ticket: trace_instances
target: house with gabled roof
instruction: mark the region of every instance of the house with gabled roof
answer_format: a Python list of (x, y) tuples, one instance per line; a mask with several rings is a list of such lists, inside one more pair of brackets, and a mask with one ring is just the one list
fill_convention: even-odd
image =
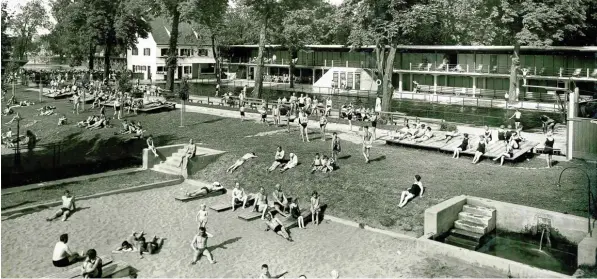
[[(160, 18), (153, 18), (150, 23), (152, 29), (147, 38), (138, 38), (138, 42), (134, 48), (127, 50), (127, 69), (131, 70), (135, 78), (143, 80), (149, 80), (153, 81), (166, 80), (167, 70), (166, 63), (169, 47), (169, 43), (171, 31), (171, 24), (168, 19)], [(181, 79), (185, 77), (194, 79), (202, 77), (214, 76), (215, 72), (215, 61), (211, 45), (209, 38), (203, 38), (194, 30), (190, 24), (181, 22), (179, 25), (179, 32), (177, 52), (178, 56), (175, 74), (175, 79)]]

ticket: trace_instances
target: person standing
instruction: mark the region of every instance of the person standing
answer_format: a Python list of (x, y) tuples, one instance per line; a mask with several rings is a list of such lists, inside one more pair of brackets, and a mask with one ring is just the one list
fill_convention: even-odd
[(381, 108), (382, 104), (382, 100), (379, 96), (376, 98), (375, 107), (375, 112), (379, 113), (380, 112), (383, 110)]
[(337, 156), (341, 151), (341, 147), (340, 140), (336, 132), (333, 132), (331, 145), (332, 151), (332, 158), (336, 164), (338, 164), (338, 160)]
[(551, 131), (547, 131), (546, 139), (544, 145), (544, 152), (542, 153), (546, 154), (546, 159), (548, 168), (552, 168), (552, 159), (554, 148), (553, 148), (555, 141), (553, 137), (553, 133)]
[(197, 235), (193, 239), (191, 246), (194, 252), (194, 257), (192, 263), (190, 264), (195, 265), (197, 261), (199, 261), (200, 257), (203, 255), (207, 257), (210, 263), (214, 264), (217, 262), (213, 260), (213, 256), (207, 247), (207, 239), (214, 236), (208, 233), (207, 234), (205, 227), (200, 227)]
[(219, 95), (220, 89), (220, 85), (218, 82), (216, 85), (215, 92), (215, 96), (218, 97)]
[(370, 150), (372, 147), (372, 143), (373, 137), (371, 133), (372, 132), (369, 132), (368, 126), (364, 126), (363, 131), (364, 129), (363, 140), (363, 154), (366, 160), (366, 164), (370, 162)]
[(78, 92), (77, 91), (74, 95), (73, 100), (74, 110), (72, 111), (76, 114), (79, 114), (80, 101), (80, 96)]
[(515, 129), (518, 130), (520, 125), (521, 119), (521, 115), (522, 115), (518, 108), (516, 109), (514, 114), (508, 119), (510, 119), (514, 118), (515, 125)]

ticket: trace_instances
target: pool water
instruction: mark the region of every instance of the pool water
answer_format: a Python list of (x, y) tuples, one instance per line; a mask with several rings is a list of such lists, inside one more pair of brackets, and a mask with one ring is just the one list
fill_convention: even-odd
[[(443, 119), (449, 122), (468, 124), (476, 126), (482, 126), (487, 125), (491, 127), (514, 125), (513, 120), (508, 120), (514, 111), (500, 108), (493, 108), (458, 105), (440, 104), (421, 101), (401, 100), (392, 100), (392, 111), (397, 111), (406, 113), (410, 116)], [(331, 96), (334, 109), (338, 109), (341, 105), (351, 103), (356, 106), (362, 106), (372, 108), (375, 104), (375, 95), (340, 95), (336, 94), (332, 95), (312, 94), (313, 96), (320, 95), (319, 100), (322, 102), (324, 97)], [(522, 124), (525, 130), (539, 128), (542, 126), (539, 117), (544, 114), (561, 123), (563, 123), (562, 115), (558, 113), (550, 113), (538, 111), (523, 111)], [(211, 84), (189, 83), (189, 94), (201, 96), (215, 96), (215, 86)], [(289, 97), (292, 93), (286, 90), (279, 90), (269, 87), (264, 87), (263, 98), (270, 100), (274, 100), (278, 98)], [(240, 92), (243, 86), (223, 85), (220, 92)], [(296, 88), (297, 94), (300, 94), (300, 88)], [(165, 83), (158, 86), (164, 87)], [(253, 89), (249, 88), (248, 93)]]
[(518, 262), (530, 265), (535, 267), (552, 271), (568, 275), (573, 275), (577, 268), (577, 247), (571, 244), (567, 244), (560, 242), (555, 242), (552, 238), (552, 247), (550, 248), (544, 246), (540, 252), (539, 247), (539, 241), (540, 235), (532, 237), (520, 234), (504, 233), (498, 233), (482, 247), (477, 250), (479, 252)]

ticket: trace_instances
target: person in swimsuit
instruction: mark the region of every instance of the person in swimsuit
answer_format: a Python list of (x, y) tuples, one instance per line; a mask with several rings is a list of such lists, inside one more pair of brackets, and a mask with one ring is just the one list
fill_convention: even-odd
[(488, 143), (492, 141), (492, 131), (489, 130), (488, 126), (484, 126), (484, 136), (487, 144)]
[(284, 162), (285, 153), (281, 146), (278, 146), (274, 157), (274, 161), (271, 166), (267, 169), (267, 172), (271, 172), (275, 170), (278, 166), (282, 165)]
[(327, 122), (327, 117), (324, 115), (320, 118), (319, 122), (321, 137), (322, 141), (325, 141), (326, 139), (326, 130)]
[(231, 173), (246, 162), (248, 160), (253, 158), (257, 158), (256, 154), (252, 152), (244, 155), (239, 159), (231, 166), (227, 169), (226, 173)]
[(276, 218), (273, 217), (271, 213), (268, 212), (265, 216), (265, 221), (266, 227), (265, 231), (269, 231), (271, 230), (285, 239), (291, 242), (293, 241), (287, 230), (284, 226), (282, 222)]
[(352, 121), (354, 113), (354, 111), (352, 105), (349, 105), (347, 113), (347, 119), (349, 124), (349, 128), (352, 133)]
[(500, 155), (500, 156), (493, 159), (493, 161), (501, 160), (500, 161), (500, 166), (503, 166), (504, 161), (506, 157), (511, 158), (513, 157), (513, 149), (514, 151), (513, 145), (514, 141), (511, 140), (511, 141), (506, 144), (506, 148), (505, 152)]
[(194, 143), (193, 139), (190, 139), (188, 144), (186, 148), (185, 156), (182, 157), (180, 163), (179, 162), (179, 167), (181, 167), (181, 171), (182, 175), (186, 178), (188, 175), (188, 170), (187, 172), (189, 160), (190, 161), (195, 155), (197, 146)]
[(433, 137), (433, 133), (431, 127), (428, 126), (425, 131), (422, 137), (419, 138), (414, 141), (416, 142), (422, 142), (431, 139)]
[(501, 125), (498, 129), (497, 133), (498, 135), (498, 141), (506, 141), (506, 145), (507, 144), (506, 137), (506, 133), (504, 125)]
[(514, 141), (513, 146), (514, 149), (518, 149), (520, 148), (520, 144), (523, 140), (523, 139), (520, 134), (521, 133), (516, 132), (512, 132), (510, 139)]
[(510, 119), (514, 118), (515, 125), (515, 129), (518, 129), (519, 125), (520, 127), (521, 117), (521, 112), (517, 109), (516, 109), (514, 114), (508, 119)]
[(196, 220), (198, 224), (199, 228), (205, 228), (208, 221), (208, 213), (206, 210), (206, 205), (202, 203), (201, 207), (196, 216)]
[(401, 193), (401, 196), (400, 201), (398, 207), (401, 208), (405, 206), (409, 201), (418, 196), (423, 197), (424, 189), (424, 188), (421, 181), (421, 176), (419, 175), (415, 175), (415, 181), (411, 186), (411, 187)]
[(214, 182), (212, 185), (208, 186), (204, 186), (197, 190), (190, 192), (185, 192), (184, 196), (188, 197), (192, 197), (203, 196), (209, 193), (216, 191), (220, 191), (224, 189), (224, 187), (218, 182)]
[(543, 153), (546, 154), (546, 159), (548, 167), (549, 168), (553, 167), (552, 166), (552, 158), (554, 149), (553, 148), (555, 141), (553, 137), (553, 133), (550, 131), (547, 132), (546, 140), (545, 140)]
[(372, 147), (372, 143), (373, 137), (371, 133), (369, 131), (368, 126), (364, 126), (363, 131), (364, 129), (363, 142), (363, 154), (366, 160), (366, 164), (370, 162), (370, 150)]
[(264, 219), (265, 215), (269, 208), (268, 203), (268, 198), (263, 187), (260, 187), (259, 193), (255, 194), (255, 200), (252, 212), (261, 212), (262, 214), (261, 220), (262, 219)]
[(127, 240), (126, 240), (122, 242), (121, 245), (111, 252), (117, 254), (128, 252), (135, 252), (136, 250), (136, 248)]
[(81, 276), (84, 278), (102, 278), (102, 259), (98, 257), (95, 249), (91, 249), (87, 251), (86, 256), (87, 256), (81, 268)]
[(241, 122), (245, 120), (245, 109), (244, 105), (240, 105), (239, 109), (241, 117)]
[(54, 267), (65, 267), (70, 265), (80, 260), (81, 256), (77, 253), (71, 251), (67, 245), (68, 239), (68, 234), (62, 234), (59, 238), (59, 242), (56, 243), (53, 253), (52, 259)]
[(261, 268), (261, 273), (259, 278), (262, 279), (268, 279), (272, 278), (272, 277), (269, 271), (268, 266), (267, 264), (263, 264)]
[(453, 158), (454, 158), (458, 159), (461, 151), (469, 149), (468, 148), (469, 142), (469, 138), (467, 133), (464, 133), (463, 135), (464, 137), (461, 142), (461, 144), (454, 149)]
[(288, 210), (289, 200), (281, 189), (281, 185), (280, 184), (276, 184), (275, 189), (272, 194), (273, 198), (274, 208), (282, 215), (286, 217), (287, 217), (285, 212)]
[(268, 124), (269, 127), (269, 122), (267, 120), (267, 112), (265, 104), (262, 104), (259, 109), (259, 111), (261, 115), (261, 122), (264, 124)]
[(540, 118), (542, 122), (542, 129), (544, 133), (547, 133), (549, 131), (551, 131), (552, 135), (554, 133), (555, 125), (556, 125), (555, 120), (554, 120), (549, 117), (545, 115), (542, 115)]
[(236, 183), (233, 190), (232, 191), (232, 211), (236, 211), (236, 204), (238, 203), (242, 203), (242, 207), (245, 208), (248, 200), (248, 196), (245, 192), (244, 189), (241, 188), (239, 183), (237, 181)]
[(321, 171), (325, 173), (330, 172), (334, 170), (334, 160), (331, 159), (324, 155), (322, 161), (321, 159), (322, 164)]
[(298, 105), (299, 109), (303, 109), (305, 106), (305, 99), (304, 94), (301, 94), (299, 98), (298, 99)]
[(296, 197), (294, 200), (293, 198), (289, 206), (290, 213), (291, 217), (297, 220), (298, 227), (304, 229), (306, 229), (304, 223), (304, 217), (302, 216), (302, 212), (298, 204), (298, 200)]
[(311, 166), (312, 168), (311, 173), (315, 173), (317, 171), (321, 170), (322, 166), (322, 162), (320, 158), (320, 154), (316, 152), (314, 160)]
[(314, 224), (319, 225), (319, 216), (321, 211), (320, 202), (320, 198), (317, 191), (313, 191), (310, 201), (310, 209), (312, 216), (312, 220), (316, 223)]
[(145, 233), (142, 231), (138, 233), (138, 232), (133, 231), (131, 239), (131, 243), (132, 242), (136, 243), (139, 254), (141, 259), (143, 259), (143, 253), (152, 254), (162, 247), (165, 238), (160, 238), (154, 235), (150, 242), (146, 242), (145, 236), (144, 238)]
[(74, 106), (73, 113), (79, 114), (79, 111), (81, 100), (80, 101), (81, 98), (78, 92), (74, 94), (73, 99), (73, 104)]
[(325, 115), (330, 116), (331, 116), (332, 105), (333, 103), (332, 104), (332, 100), (331, 98), (327, 98), (326, 102)]
[(281, 173), (286, 171), (297, 166), (298, 164), (298, 158), (294, 153), (290, 153), (289, 157), (289, 161), (285, 164), (284, 165), (280, 171)]
[(118, 95), (116, 98), (116, 99), (113, 104), (115, 109), (113, 117), (117, 117), (118, 120), (122, 119), (121, 118), (121, 103)]
[[(274, 105), (272, 112), (274, 120), (274, 125), (277, 127), (279, 127), (281, 119), (280, 118), (280, 113), (281, 115), (280, 108), (281, 105), (277, 104), (279, 105)], [(279, 99), (278, 99), (279, 101), (281, 100)]]
[(333, 131), (332, 138), (331, 146), (332, 152), (332, 157), (331, 157), (336, 163), (338, 159), (337, 156), (341, 151), (341, 148), (340, 139), (335, 131), (334, 133)]
[(484, 136), (480, 136), (480, 139), (477, 146), (477, 149), (474, 156), (472, 163), (474, 164), (478, 163), (478, 162), (483, 154), (485, 153), (486, 149), (486, 142), (484, 138)]
[(299, 120), (301, 137), (304, 143), (306, 138), (306, 142), (309, 142), (308, 131), (307, 125), (308, 123), (308, 118), (305, 111), (301, 110), (299, 114)]
[(214, 236), (208, 233), (207, 233), (205, 227), (200, 228), (198, 233), (193, 239), (191, 243), (191, 247), (194, 252), (194, 257), (192, 263), (190, 264), (195, 265), (202, 255), (206, 256), (211, 264), (215, 264), (216, 263), (213, 258), (213, 256), (207, 247), (207, 239)]
[(376, 112), (377, 113), (373, 113), (371, 117), (371, 128), (373, 136), (373, 140), (377, 139), (376, 138), (376, 129), (378, 117), (379, 114)]
[(62, 221), (66, 221), (69, 216), (74, 212), (76, 211), (75, 198), (67, 189), (62, 197), (62, 206), (60, 210), (50, 217), (45, 220), (49, 221), (53, 221), (53, 220), (61, 217), (62, 215)]
[(219, 95), (220, 89), (220, 85), (218, 82), (216, 85), (215, 92), (215, 96), (218, 97)]
[(155, 158), (159, 157), (159, 154), (158, 156), (157, 151), (154, 145), (154, 142), (152, 136), (149, 136), (146, 141), (148, 148), (154, 155)]

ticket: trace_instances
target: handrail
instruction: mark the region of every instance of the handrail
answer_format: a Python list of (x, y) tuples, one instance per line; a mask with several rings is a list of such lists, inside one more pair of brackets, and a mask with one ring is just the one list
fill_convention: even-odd
[(565, 171), (569, 169), (576, 169), (581, 171), (586, 175), (587, 181), (588, 204), (588, 214), (589, 212), (588, 219), (588, 231), (590, 235), (590, 237), (592, 237), (591, 218), (591, 212), (596, 213), (592, 210), (591, 206), (591, 202), (595, 202), (592, 199), (592, 195), (590, 177), (587, 172), (583, 169), (578, 167), (572, 167), (568, 167), (563, 169), (560, 173), (557, 185), (558, 188), (561, 188), (561, 182), (562, 176)]

